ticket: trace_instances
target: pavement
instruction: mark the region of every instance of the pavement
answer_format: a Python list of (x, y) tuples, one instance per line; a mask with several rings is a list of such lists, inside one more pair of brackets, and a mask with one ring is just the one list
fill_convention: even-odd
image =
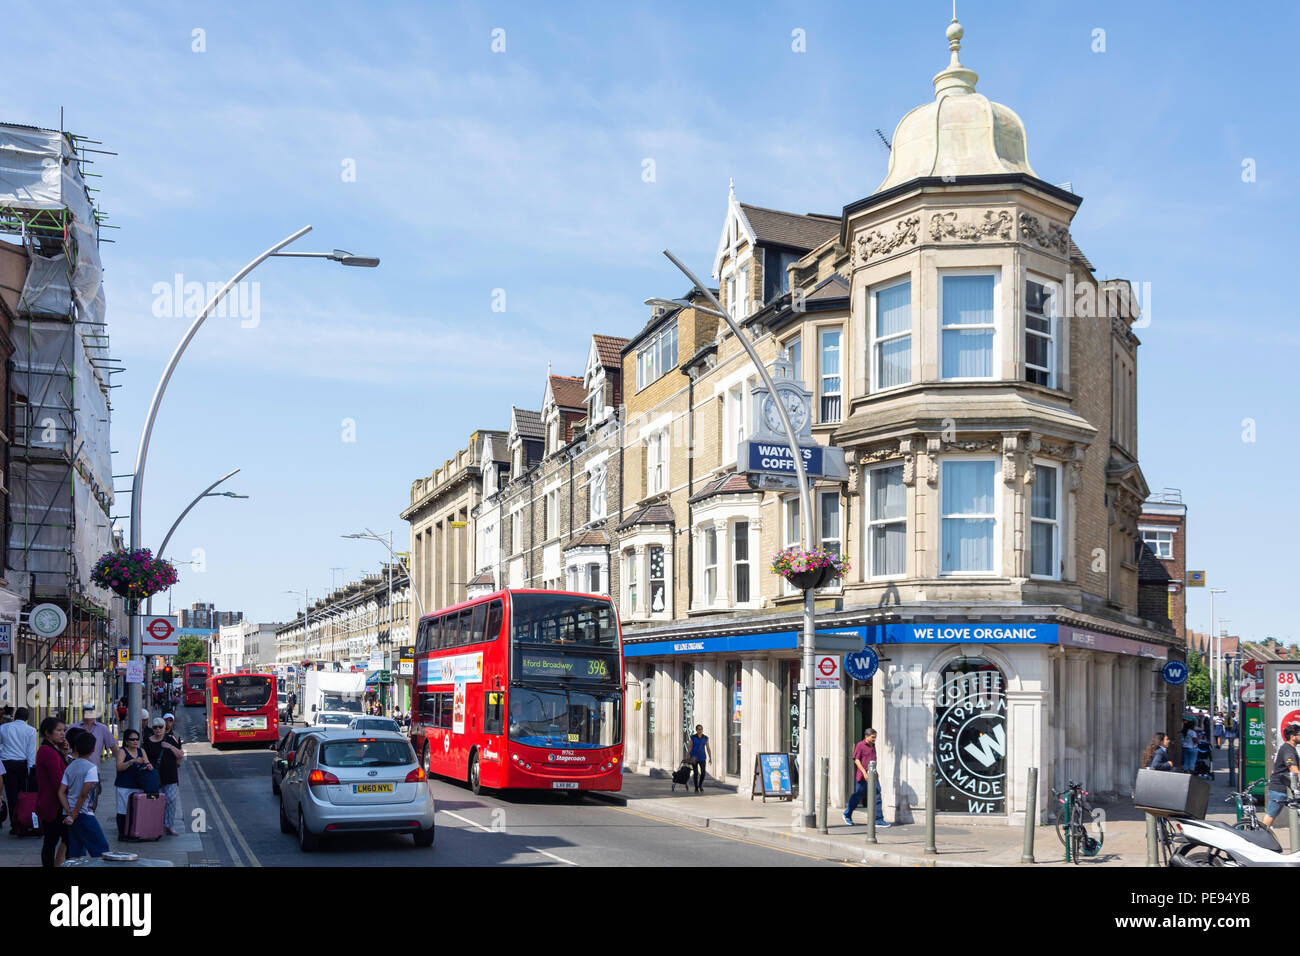
[[(626, 807), (649, 817), (834, 860), (884, 866), (1017, 866), (1022, 865), (1024, 827), (1000, 825), (951, 825), (938, 818), (935, 830), (936, 854), (925, 853), (925, 813), (914, 811), (915, 823), (876, 830), (876, 844), (867, 842), (867, 812), (861, 807), (855, 815), (856, 826), (844, 825), (841, 809), (829, 808), (827, 833), (799, 827), (800, 802), (768, 801), (737, 793), (735, 788), (708, 779), (703, 794), (678, 786), (674, 792), (669, 776), (626, 773), (620, 793), (590, 793), (588, 797)], [(1101, 806), (1104, 838), (1100, 855), (1080, 862), (1081, 866), (1146, 866), (1146, 817), (1126, 798), (1116, 803)], [(1065, 866), (1064, 849), (1051, 824), (1035, 827), (1034, 866)], [(1232, 823), (1236, 820), (1234, 803), (1225, 801), (1231, 792), (1226, 766), (1214, 773), (1207, 819)], [(1285, 817), (1274, 830), (1284, 848), (1289, 843)], [(1226, 763), (1226, 755), (1216, 755), (1217, 762)]]

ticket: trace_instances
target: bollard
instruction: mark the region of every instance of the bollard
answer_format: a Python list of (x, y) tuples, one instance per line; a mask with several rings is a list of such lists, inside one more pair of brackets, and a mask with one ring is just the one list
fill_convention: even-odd
[[(926, 842), (924, 850), (924, 854), (937, 854), (935, 839), (936, 802), (936, 784), (935, 767), (932, 761), (926, 764)], [(871, 811), (874, 813), (874, 806)]]
[(1157, 822), (1154, 815), (1146, 813), (1147, 867), (1159, 867)]
[(1036, 829), (1036, 799), (1038, 779), (1038, 771), (1037, 767), (1030, 767), (1028, 771), (1025, 824), (1024, 829), (1024, 841), (1021, 863), (1034, 863), (1034, 841)]
[(866, 799), (868, 810), (868, 820), (866, 842), (871, 843), (877, 843), (876, 832), (875, 809), (878, 780), (876, 761), (869, 761), (867, 777), (867, 788)]
[[(1294, 806), (1287, 806), (1289, 821), (1289, 850), (1296, 851), (1300, 846), (1300, 814)], [(1288, 795), (1294, 799), (1296, 795), (1294, 788), (1288, 788)]]
[(819, 800), (817, 808), (817, 827), (819, 832), (823, 834), (828, 833), (828, 804), (829, 758), (824, 756), (820, 758), (820, 777)]

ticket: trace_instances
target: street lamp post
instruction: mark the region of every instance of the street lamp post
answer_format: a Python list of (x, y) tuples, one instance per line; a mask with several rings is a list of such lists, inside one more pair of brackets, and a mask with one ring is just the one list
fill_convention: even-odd
[[(388, 573), (388, 618), (389, 662), (391, 671), (393, 637), (392, 573), (396, 558), (392, 543), (393, 532), (376, 533), (367, 527), (364, 533), (353, 533), (340, 536), (346, 538), (373, 540), (383, 544), (388, 550), (390, 557), (387, 567)], [(421, 618), (424, 614), (424, 608), (408, 569), (407, 576), (407, 586), (411, 594), (415, 596)], [(388, 536), (386, 541), (384, 535)]]
[[(175, 349), (165, 367), (147, 411), (133, 471), (130, 514), (130, 548), (133, 552), (140, 547), (143, 480), (152, 431), (163, 396), (182, 355), (207, 318), (239, 282), (267, 259), (276, 256), (323, 258), (348, 266), (375, 267), (380, 261), (376, 258), (355, 256), (337, 249), (330, 253), (281, 253), (282, 249), (310, 232), (312, 227), (307, 225), (274, 245), (249, 262), (217, 291), (191, 325)], [(130, 622), (130, 655), (133, 660), (140, 658), (142, 653), (142, 633), (137, 601), (129, 604)], [(142, 684), (128, 684), (128, 726), (140, 727)]]
[(1218, 694), (1217, 655), (1214, 650), (1216, 638), (1214, 606), (1214, 594), (1225, 593), (1227, 589), (1210, 588), (1210, 625), (1206, 650), (1211, 656), (1211, 679), (1212, 687), (1210, 704), (1212, 708), (1217, 701)]
[[(810, 828), (816, 824), (814, 771), (815, 733), (813, 676), (815, 664), (814, 641), (815, 590), (807, 587), (804, 591), (802, 632), (802, 680), (804, 696), (801, 712), (799, 767), (803, 826)], [(809, 550), (814, 546), (814, 533), (811, 486), (799, 449), (798, 438), (784, 403), (779, 401), (774, 403), (791, 450), (798, 490), (802, 517), (802, 548)], [(664, 250), (665, 255), (711, 303), (713, 310), (703, 310), (722, 318), (745, 350), (771, 395), (777, 395), (776, 385), (753, 345), (715, 295), (670, 251)]]

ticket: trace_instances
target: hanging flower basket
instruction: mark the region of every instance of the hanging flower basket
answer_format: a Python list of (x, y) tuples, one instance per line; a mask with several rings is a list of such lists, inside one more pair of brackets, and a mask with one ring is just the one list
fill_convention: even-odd
[(155, 558), (149, 548), (133, 551), (116, 551), (107, 553), (98, 560), (91, 573), (92, 582), (127, 599), (141, 600), (166, 590), (179, 581), (174, 565), (163, 559)]
[(783, 575), (795, 587), (801, 590), (816, 589), (824, 586), (830, 581), (843, 576), (850, 568), (849, 558), (821, 548), (808, 550), (798, 547), (791, 547), (778, 552), (772, 559), (771, 572)]

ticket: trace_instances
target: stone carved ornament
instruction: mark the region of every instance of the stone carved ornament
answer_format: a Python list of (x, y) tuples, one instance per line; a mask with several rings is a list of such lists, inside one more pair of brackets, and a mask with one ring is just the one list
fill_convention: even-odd
[(1026, 240), (1032, 240), (1036, 242), (1042, 247), (1056, 250), (1063, 255), (1068, 252), (1069, 244), (1069, 236), (1068, 231), (1065, 227), (1049, 221), (1045, 228), (1036, 216), (1022, 212), (1019, 216), (1019, 224), (1022, 237)]
[(886, 255), (906, 245), (914, 245), (918, 239), (919, 216), (909, 216), (895, 222), (893, 233), (883, 230), (873, 230), (857, 238), (860, 262), (865, 263), (873, 257)]
[(946, 239), (963, 240), (975, 242), (988, 238), (1013, 239), (1012, 230), (1013, 220), (1010, 212), (1006, 210), (993, 211), (988, 209), (978, 221), (957, 225), (958, 213), (953, 211), (932, 213), (929, 222), (929, 235), (932, 240), (938, 242)]

